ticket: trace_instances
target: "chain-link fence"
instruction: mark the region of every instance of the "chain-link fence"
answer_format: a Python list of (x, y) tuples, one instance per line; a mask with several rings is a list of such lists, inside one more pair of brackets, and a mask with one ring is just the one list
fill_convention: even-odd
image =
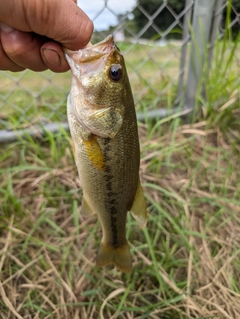
[[(206, 56), (206, 49), (209, 44), (208, 57), (208, 62), (212, 60), (215, 40), (224, 36), (227, 28), (231, 28), (233, 32), (233, 39), (239, 31), (239, 14), (237, 6), (232, 2), (220, 0), (152, 1), (133, 1), (132, 6), (127, 12), (123, 12), (125, 0), (121, 1), (121, 11), (117, 10), (116, 0), (98, 0), (98, 7), (93, 3), (87, 5), (82, 0), (79, 4), (96, 24), (96, 28), (92, 42), (101, 40), (110, 33), (114, 34), (116, 42), (125, 56), (139, 119), (158, 114), (159, 117), (177, 111), (180, 105), (185, 111), (193, 108), (196, 90), (198, 86)], [(27, 71), (18, 73), (0, 72), (0, 142), (8, 142), (13, 140), (19, 135), (27, 133), (37, 134), (45, 128), (52, 130), (57, 130), (60, 124), (67, 128), (66, 110), (66, 98), (70, 89), (71, 81), (70, 72), (62, 74), (55, 74), (49, 71), (37, 73)], [(102, 16), (105, 26), (105, 30), (97, 29)], [(107, 24), (108, 20), (115, 26)]]

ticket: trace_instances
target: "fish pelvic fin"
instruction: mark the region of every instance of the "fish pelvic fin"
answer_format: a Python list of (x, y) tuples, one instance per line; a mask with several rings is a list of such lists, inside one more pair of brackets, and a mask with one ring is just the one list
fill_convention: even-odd
[(131, 210), (130, 210), (133, 217), (136, 220), (140, 227), (145, 227), (147, 223), (147, 212), (146, 203), (141, 185), (139, 180), (133, 206), (132, 204)]
[(75, 144), (73, 138), (72, 140), (72, 146), (74, 157), (75, 163), (76, 161), (76, 149)]
[(95, 212), (91, 207), (88, 202), (85, 196), (83, 196), (82, 203), (81, 212), (84, 217), (87, 217), (92, 215), (96, 213)]
[(96, 263), (98, 267), (101, 267), (106, 265), (111, 264), (115, 265), (119, 271), (126, 273), (131, 272), (132, 268), (132, 265), (131, 256), (128, 243), (126, 241), (126, 244), (118, 247), (114, 247), (110, 245), (106, 244), (102, 242), (97, 256)]

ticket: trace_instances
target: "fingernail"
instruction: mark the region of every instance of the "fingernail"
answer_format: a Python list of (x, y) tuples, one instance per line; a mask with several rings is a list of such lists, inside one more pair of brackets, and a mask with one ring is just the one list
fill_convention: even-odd
[(56, 51), (52, 49), (48, 49), (44, 48), (42, 49), (44, 57), (48, 63), (55, 65), (59, 65), (61, 64), (61, 60), (60, 56), (57, 51)]
[(0, 23), (0, 27), (3, 32), (5, 33), (9, 33), (13, 31), (14, 29), (10, 26), (4, 23)]

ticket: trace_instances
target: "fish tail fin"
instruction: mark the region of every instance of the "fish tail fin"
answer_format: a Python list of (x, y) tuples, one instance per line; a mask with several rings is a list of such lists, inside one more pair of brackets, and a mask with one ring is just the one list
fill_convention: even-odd
[(116, 266), (119, 271), (124, 272), (131, 272), (132, 268), (131, 256), (129, 246), (127, 242), (123, 245), (118, 247), (114, 247), (110, 245), (103, 243), (101, 244), (97, 258), (96, 262), (97, 266), (101, 267), (105, 265), (112, 264)]

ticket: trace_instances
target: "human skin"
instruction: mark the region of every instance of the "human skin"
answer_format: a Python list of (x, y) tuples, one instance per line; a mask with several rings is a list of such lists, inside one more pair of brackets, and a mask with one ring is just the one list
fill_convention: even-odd
[(34, 71), (42, 71), (49, 69), (55, 72), (66, 72), (69, 68), (63, 52), (62, 47), (65, 47), (71, 50), (77, 50), (82, 48), (87, 45), (90, 40), (93, 30), (93, 23), (88, 17), (76, 4), (73, 0), (0, 0), (0, 70), (19, 71), (26, 69), (30, 69)]

